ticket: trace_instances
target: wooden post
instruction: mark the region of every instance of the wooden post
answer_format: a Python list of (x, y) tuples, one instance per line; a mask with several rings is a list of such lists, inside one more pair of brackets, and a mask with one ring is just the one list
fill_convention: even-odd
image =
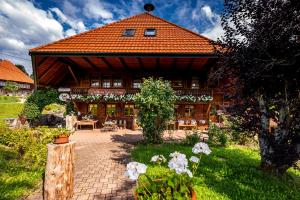
[(45, 174), (44, 191), (44, 200), (66, 200), (72, 197), (73, 193), (74, 183), (74, 154), (75, 142), (70, 142), (65, 144), (47, 144), (47, 150), (48, 152), (47, 157), (47, 161)]

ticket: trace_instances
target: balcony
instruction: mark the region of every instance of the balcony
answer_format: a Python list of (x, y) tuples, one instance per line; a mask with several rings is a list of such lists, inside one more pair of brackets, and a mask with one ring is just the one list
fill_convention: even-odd
[[(99, 94), (111, 93), (114, 94), (135, 94), (139, 92), (139, 89), (130, 88), (128, 89), (107, 88), (98, 88), (100, 89), (92, 88), (85, 88), (79, 87), (81, 88), (71, 88), (71, 94), (81, 95), (86, 96), (86, 95)], [(176, 95), (181, 96), (187, 95), (191, 95), (197, 97), (201, 96), (202, 95), (212, 95), (212, 89), (185, 89), (179, 88), (181, 89), (174, 88)]]

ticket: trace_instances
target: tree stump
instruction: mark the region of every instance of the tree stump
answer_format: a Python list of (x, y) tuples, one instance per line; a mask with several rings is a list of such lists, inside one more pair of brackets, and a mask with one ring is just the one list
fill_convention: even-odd
[(74, 154), (75, 142), (70, 142), (65, 144), (47, 144), (47, 150), (48, 152), (47, 157), (47, 161), (45, 174), (44, 191), (44, 200), (65, 200), (71, 198), (73, 194), (74, 182)]

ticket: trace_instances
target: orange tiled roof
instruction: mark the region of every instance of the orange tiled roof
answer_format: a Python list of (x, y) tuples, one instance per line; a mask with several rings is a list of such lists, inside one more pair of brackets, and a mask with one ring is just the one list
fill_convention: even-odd
[[(210, 40), (205, 37), (200, 35), (160, 18), (148, 13), (143, 13), (132, 17), (122, 20), (76, 35), (45, 45), (31, 49), (29, 53), (111, 53), (165, 53), (176, 54), (180, 53), (193, 54), (213, 53), (213, 47), (210, 43)], [(155, 37), (144, 37), (144, 30), (147, 28), (155, 28), (157, 32)], [(122, 36), (124, 29), (136, 29), (134, 37), (126, 37)]]
[(34, 83), (32, 79), (22, 71), (14, 65), (14, 64), (7, 60), (0, 60), (0, 80), (11, 81), (26, 83), (32, 84)]

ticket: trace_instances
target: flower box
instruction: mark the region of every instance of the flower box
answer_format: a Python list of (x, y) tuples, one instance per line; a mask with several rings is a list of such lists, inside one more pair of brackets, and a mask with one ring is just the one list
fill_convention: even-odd
[(59, 136), (54, 138), (53, 143), (54, 144), (64, 144), (69, 142), (69, 136), (65, 135), (59, 135)]

